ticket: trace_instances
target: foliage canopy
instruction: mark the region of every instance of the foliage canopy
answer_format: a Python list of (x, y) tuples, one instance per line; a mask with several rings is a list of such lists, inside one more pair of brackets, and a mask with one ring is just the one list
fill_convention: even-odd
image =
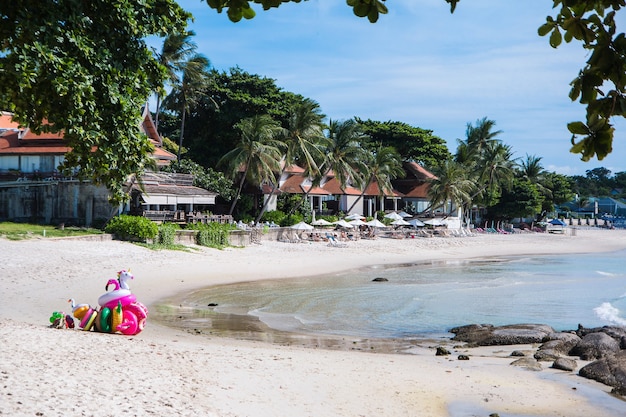
[(170, 33), (182, 32), (190, 15), (173, 0), (147, 0), (140, 2), (129, 0), (103, 1), (57, 0), (22, 0), (18, 2), (0, 1), (0, 109), (13, 112), (16, 121), (36, 132), (63, 132), (67, 143), (73, 150), (67, 154), (62, 168), (65, 173), (75, 173), (78, 177), (106, 185), (111, 190), (113, 202), (127, 198), (122, 187), (129, 175), (140, 171), (152, 149), (147, 137), (140, 134), (141, 109), (150, 93), (161, 87), (167, 75), (144, 41), (150, 35), (164, 36)]

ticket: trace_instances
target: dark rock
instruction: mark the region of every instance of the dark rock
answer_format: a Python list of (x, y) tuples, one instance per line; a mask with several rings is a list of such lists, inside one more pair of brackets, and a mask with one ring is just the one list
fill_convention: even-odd
[(554, 361), (560, 357), (565, 356), (582, 340), (575, 334), (569, 333), (556, 333), (548, 336), (549, 340), (541, 345), (538, 350), (534, 355), (535, 359), (542, 361)]
[(372, 282), (388, 282), (388, 279), (383, 277), (377, 277), (372, 280)]
[(573, 371), (577, 368), (578, 364), (577, 363), (574, 359), (566, 358), (559, 358), (554, 361), (552, 368), (567, 371)]
[(544, 349), (542, 350), (538, 350), (533, 356), (536, 360), (541, 361), (554, 361), (563, 356), (557, 351), (553, 349)]
[(461, 355), (458, 356), (458, 360), (468, 360), (470, 359), (469, 356), (461, 354)]
[(517, 350), (513, 350), (515, 351), (511, 352), (510, 356), (517, 357), (525, 357), (526, 355), (523, 351)]
[(547, 325), (535, 324), (518, 324), (495, 327), (491, 325), (473, 325), (463, 326), (451, 329), (450, 331), (455, 334), (453, 340), (463, 341), (469, 344), (475, 346), (508, 345), (538, 343), (543, 342), (547, 336), (555, 332), (553, 328)]
[(626, 349), (612, 356), (604, 357), (589, 364), (580, 369), (579, 375), (589, 379), (592, 379), (614, 388), (613, 392), (622, 395), (626, 395)]
[(516, 366), (523, 367), (527, 369), (535, 371), (539, 371), (542, 370), (542, 366), (538, 361), (533, 358), (526, 357), (513, 361), (510, 365)]
[(437, 347), (436, 352), (436, 356), (445, 356), (450, 355), (450, 351), (443, 347)]
[[(579, 324), (578, 329), (576, 332), (577, 335), (582, 338), (588, 334), (595, 333), (604, 333), (608, 335), (619, 342), (626, 337), (626, 327), (614, 326), (606, 326), (595, 328), (586, 328)], [(624, 349), (624, 347), (621, 348)]]
[(582, 339), (569, 353), (570, 356), (578, 356), (584, 360), (593, 360), (608, 356), (612, 356), (620, 350), (620, 343), (606, 333), (602, 332), (595, 333), (587, 333)]
[(216, 303), (210, 303), (206, 306), (211, 307), (215, 307), (219, 305)]

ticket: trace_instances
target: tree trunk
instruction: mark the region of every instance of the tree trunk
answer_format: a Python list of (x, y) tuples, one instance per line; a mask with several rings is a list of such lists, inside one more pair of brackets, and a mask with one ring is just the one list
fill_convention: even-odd
[(277, 184), (272, 184), (272, 188), (270, 193), (270, 197), (266, 199), (266, 200), (259, 213), (255, 220), (255, 223), (258, 224), (261, 218), (266, 210), (270, 200), (274, 194), (275, 191), (277, 187)]
[(182, 115), (181, 126), (181, 130), (179, 138), (178, 150), (177, 155), (177, 162), (180, 166), (181, 156), (181, 152), (183, 140), (184, 132), (185, 120), (186, 112), (187, 111), (183, 110)]
[(365, 186), (362, 191), (362, 192), (357, 199), (350, 207), (347, 211), (348, 215), (351, 211), (355, 206), (362, 198), (367, 188), (371, 184), (372, 180), (371, 176), (370, 178)]
[(248, 170), (249, 165), (249, 161), (247, 161), (245, 170), (240, 181), (238, 189), (235, 197), (234, 198), (229, 211), (229, 215), (233, 216), (232, 215), (233, 212), (237, 202), (242, 190)]

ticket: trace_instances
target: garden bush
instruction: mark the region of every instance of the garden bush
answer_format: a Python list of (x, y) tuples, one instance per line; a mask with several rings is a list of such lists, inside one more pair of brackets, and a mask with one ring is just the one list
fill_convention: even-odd
[(158, 229), (157, 225), (145, 217), (125, 215), (121, 215), (111, 219), (105, 228), (105, 232), (113, 234), (118, 238), (123, 240), (138, 241), (145, 241), (149, 239), (154, 239), (158, 233)]
[(177, 225), (172, 223), (164, 223), (158, 227), (158, 243), (162, 245), (169, 246), (175, 244), (176, 231), (181, 228)]
[(192, 225), (194, 229), (198, 230), (196, 237), (196, 242), (198, 245), (216, 248), (222, 248), (229, 245), (229, 234), (232, 227), (227, 224), (213, 223), (201, 224)]

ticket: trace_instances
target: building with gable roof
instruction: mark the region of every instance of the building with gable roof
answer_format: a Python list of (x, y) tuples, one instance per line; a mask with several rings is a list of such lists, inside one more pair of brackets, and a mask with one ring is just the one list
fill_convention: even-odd
[[(192, 175), (177, 174), (175, 179), (167, 179), (167, 174), (149, 177), (149, 183), (143, 188), (134, 183), (128, 183), (132, 190), (131, 203), (126, 207), (114, 207), (108, 202), (109, 192), (105, 187), (61, 175), (57, 168), (65, 160), (65, 154), (71, 150), (64, 142), (63, 132), (34, 134), (28, 127), (23, 127), (14, 122), (10, 113), (2, 112), (0, 116), (0, 221), (4, 220), (50, 224), (63, 223), (91, 226), (103, 223), (115, 214), (132, 210), (140, 214), (147, 210), (169, 210), (194, 211), (215, 203), (216, 194), (191, 185)], [(151, 155), (157, 167), (167, 166), (178, 158), (163, 148), (162, 139), (158, 133), (147, 106), (145, 106), (139, 128), (155, 147)]]

